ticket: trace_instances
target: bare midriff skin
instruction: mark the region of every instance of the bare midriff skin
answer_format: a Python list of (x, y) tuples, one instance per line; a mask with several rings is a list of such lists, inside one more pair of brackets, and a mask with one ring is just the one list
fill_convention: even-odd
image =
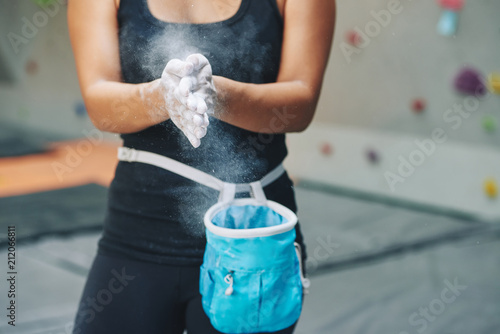
[[(284, 21), (284, 35), (280, 67), (276, 83), (262, 84), (243, 83), (219, 76), (213, 76), (213, 82), (217, 91), (217, 104), (215, 117), (240, 128), (257, 132), (300, 132), (307, 128), (313, 117), (318, 100), (332, 42), (335, 19), (335, 0), (276, 0)], [(68, 6), (69, 29), (82, 93), (91, 120), (99, 130), (117, 133), (133, 133), (167, 120), (169, 115), (165, 105), (160, 80), (139, 84), (122, 83), (119, 53), (117, 11), (120, 0), (70, 0)], [(221, 21), (232, 17), (238, 10), (242, 0), (148, 0), (149, 9), (155, 18), (171, 22), (194, 23), (205, 23)], [(270, 125), (275, 121), (275, 110), (286, 109), (288, 121), (281, 125), (278, 130)]]

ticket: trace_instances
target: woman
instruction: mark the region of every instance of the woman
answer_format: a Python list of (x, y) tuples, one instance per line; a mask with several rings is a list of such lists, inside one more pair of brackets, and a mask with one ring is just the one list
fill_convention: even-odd
[[(281, 163), (287, 154), (284, 133), (304, 131), (313, 118), (332, 42), (335, 17), (335, 0), (318, 1), (286, 0), (70, 0), (68, 11), (68, 21), (81, 89), (90, 118), (98, 129), (120, 134), (126, 147), (161, 154), (213, 175), (226, 182), (247, 183), (260, 179)], [(108, 210), (96, 257), (89, 274), (76, 319), (74, 333), (175, 333), (204, 334), (217, 333), (203, 311), (198, 290), (199, 272), (206, 242), (202, 222), (203, 213), (217, 201), (217, 192), (161, 168), (143, 163), (120, 161), (109, 191)], [(292, 182), (286, 173), (264, 188), (266, 197), (296, 211)], [(303, 246), (301, 230), (297, 224), (297, 242)], [(278, 333), (293, 333), (294, 325)]]

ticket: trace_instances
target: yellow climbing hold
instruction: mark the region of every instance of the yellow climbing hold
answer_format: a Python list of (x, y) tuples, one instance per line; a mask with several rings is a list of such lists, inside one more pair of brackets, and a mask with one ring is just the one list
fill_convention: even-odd
[(499, 94), (500, 94), (500, 73), (493, 73), (489, 75), (488, 81), (490, 90), (494, 93)]
[(498, 186), (496, 180), (492, 179), (487, 179), (484, 183), (484, 189), (486, 194), (491, 198), (496, 198), (498, 195)]

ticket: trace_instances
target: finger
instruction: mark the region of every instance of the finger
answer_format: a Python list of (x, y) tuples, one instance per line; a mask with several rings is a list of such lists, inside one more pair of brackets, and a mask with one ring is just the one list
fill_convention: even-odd
[(187, 97), (188, 97), (193, 88), (195, 83), (195, 79), (193, 77), (189, 76), (185, 76), (180, 80), (179, 87), (179, 92), (182, 96)]
[(200, 139), (204, 137), (205, 136), (207, 132), (207, 128), (203, 127), (197, 127), (196, 129), (195, 127), (194, 134), (195, 136)]
[(204, 67), (200, 68), (198, 73), (197, 76), (198, 77), (200, 81), (207, 82), (211, 82), (212, 78), (212, 69), (210, 64), (206, 64)]
[(196, 112), (200, 114), (204, 114), (207, 112), (208, 108), (203, 96), (202, 96), (198, 94), (194, 94), (196, 98), (197, 102)]
[(209, 65), (209, 62), (207, 58), (201, 54), (197, 53), (198, 54), (193, 54), (189, 55), (186, 59), (186, 62), (190, 62), (194, 67), (195, 72), (196, 71), (206, 66), (207, 65)]
[(202, 126), (203, 124), (204, 126), (204, 119), (201, 115), (197, 114), (196, 113), (193, 117), (193, 124), (198, 127)]
[(196, 148), (200, 146), (201, 142), (199, 138), (198, 138), (192, 133), (188, 131), (184, 131), (185, 136), (187, 137), (193, 147)]
[(193, 94), (189, 94), (188, 99), (187, 97), (187, 102), (186, 104), (188, 109), (192, 111), (196, 111), (198, 102), (197, 98)]
[(182, 108), (182, 110), (178, 110), (181, 114), (183, 110), (187, 108), (186, 103), (187, 99), (188, 98), (181, 93), (179, 87), (177, 86), (174, 91), (173, 93), (173, 97), (175, 98), (177, 104), (179, 104)]
[(185, 121), (184, 114), (185, 113), (187, 109), (186, 110), (185, 106), (181, 105), (180, 107), (179, 105), (178, 112), (175, 116), (180, 119), (178, 120), (184, 124)]
[(199, 99), (198, 102), (196, 110), (197, 113), (202, 114), (206, 114), (206, 113), (208, 109), (206, 102), (202, 99)]
[(204, 123), (201, 125), (204, 127), (208, 127), (209, 125), (209, 118), (207, 114), (206, 113), (203, 115), (204, 119)]
[(194, 133), (194, 132), (196, 128), (196, 126), (191, 121), (187, 121), (185, 124), (184, 128), (185, 130), (191, 132), (189, 133)]
[(193, 121), (193, 118), (195, 114), (195, 112), (185, 109), (182, 114), (181, 117), (182, 118), (181, 122), (184, 128), (192, 132), (193, 132), (196, 126)]
[(167, 64), (165, 68), (164, 72), (167, 72), (169, 74), (174, 75), (178, 77), (183, 77), (191, 74), (193, 71), (194, 65), (190, 62), (186, 62), (179, 59), (171, 59)]

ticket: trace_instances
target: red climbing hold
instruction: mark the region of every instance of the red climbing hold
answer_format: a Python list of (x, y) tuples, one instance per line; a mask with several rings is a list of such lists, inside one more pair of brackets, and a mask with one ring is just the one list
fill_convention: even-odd
[(26, 62), (25, 69), (26, 73), (30, 75), (35, 75), (38, 71), (38, 64), (37, 62), (33, 60), (30, 60)]
[(423, 112), (426, 108), (426, 102), (424, 99), (420, 98), (417, 98), (413, 100), (411, 104), (411, 108), (415, 113), (419, 113)]
[(461, 11), (464, 5), (464, 0), (438, 0), (440, 6), (446, 9), (453, 11)]
[(358, 46), (362, 41), (362, 39), (359, 33), (354, 30), (351, 30), (347, 32), (346, 37), (348, 43), (354, 46)]
[(328, 156), (332, 155), (333, 151), (333, 150), (332, 146), (328, 143), (323, 143), (320, 148), (320, 150), (323, 155)]

